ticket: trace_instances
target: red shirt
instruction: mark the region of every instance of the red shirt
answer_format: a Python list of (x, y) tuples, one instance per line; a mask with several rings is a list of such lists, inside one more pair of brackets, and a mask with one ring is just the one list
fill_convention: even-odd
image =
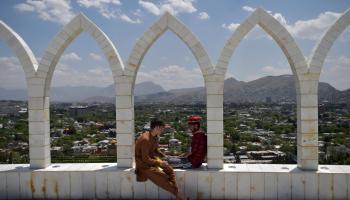
[(201, 165), (204, 161), (207, 151), (207, 137), (205, 133), (200, 129), (193, 134), (191, 145), (191, 155), (187, 158), (189, 159), (191, 163), (193, 168), (197, 168), (201, 166)]

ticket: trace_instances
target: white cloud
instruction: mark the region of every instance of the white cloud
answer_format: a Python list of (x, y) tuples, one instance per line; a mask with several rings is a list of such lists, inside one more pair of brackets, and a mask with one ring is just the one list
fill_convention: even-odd
[[(254, 26), (251, 31), (244, 37), (246, 38), (255, 39), (259, 39), (263, 38), (272, 39), (271, 36), (266, 33), (261, 27), (257, 26)], [(225, 29), (229, 30), (230, 32), (234, 32), (239, 26), (241, 24), (236, 23), (233, 23), (229, 24), (222, 24), (222, 27)]]
[(114, 11), (113, 6), (118, 5), (116, 6), (121, 5), (121, 2), (118, 0), (78, 0), (78, 4), (86, 8), (96, 8), (101, 15), (108, 19), (115, 18), (116, 18), (115, 9)]
[[(255, 26), (245, 37), (246, 38), (256, 39), (265, 38), (270, 38), (270, 36), (263, 31), (259, 26)], [(231, 32), (233, 32), (238, 28), (240, 24), (239, 23), (235, 23), (225, 24), (226, 23), (222, 24), (222, 26), (223, 28), (229, 30)], [(245, 6), (241, 8), (248, 12), (252, 12), (256, 9), (248, 6)]]
[(61, 24), (65, 24), (69, 22), (74, 16), (75, 15), (70, 5), (70, 1), (66, 0), (62, 0), (58, 1), (54, 0), (45, 0), (41, 1), (37, 0), (28, 0), (24, 3), (16, 4), (15, 9), (21, 12), (33, 12), (37, 14), (39, 18), (45, 21), (49, 21)]
[(243, 8), (242, 6), (242, 9), (248, 12), (254, 12), (255, 10), (256, 9), (248, 6), (244, 6)]
[(180, 13), (193, 13), (197, 11), (197, 10), (193, 5), (193, 0), (169, 0), (161, 1), (163, 2), (156, 5), (156, 4), (152, 2), (141, 0), (139, 0), (139, 4), (147, 11), (155, 15), (160, 15), (167, 11), (172, 14), (176, 15)]
[(78, 0), (78, 2), (79, 4), (88, 8), (90, 7), (94, 7), (98, 8), (102, 6), (107, 4), (108, 6), (108, 4), (121, 5), (121, 2), (118, 0)]
[(140, 24), (141, 22), (141, 20), (139, 19), (134, 20), (132, 19), (128, 16), (124, 14), (121, 14), (120, 17), (120, 19), (126, 22), (128, 22), (134, 24)]
[(143, 16), (143, 11), (142, 13), (141, 9), (137, 9), (137, 10), (133, 12), (133, 15), (140, 17)]
[(275, 13), (271, 15), (273, 16), (273, 17), (283, 25), (286, 26), (287, 25), (287, 21), (284, 16), (280, 13)]
[(204, 20), (208, 19), (211, 17), (205, 12), (201, 12), (198, 14), (198, 18)]
[(199, 68), (189, 69), (188, 68), (176, 65), (171, 65), (155, 70), (139, 71), (138, 73), (136, 82), (138, 83), (146, 81), (151, 81), (155, 83), (160, 85), (167, 90), (173, 89), (184, 88), (198, 87), (204, 85), (204, 81), (201, 72)]
[(93, 60), (98, 61), (102, 60), (102, 56), (98, 54), (92, 53), (89, 54), (89, 55)]
[(53, 75), (52, 84), (53, 87), (70, 86), (93, 86), (102, 87), (107, 86), (113, 83), (112, 73), (111, 73), (110, 69), (106, 67), (96, 66), (95, 65), (93, 69), (90, 69), (86, 71), (78, 70), (74, 68), (69, 65), (61, 63), (58, 63)]
[(0, 57), (0, 64), (1, 68), (0, 79), (0, 88), (13, 89), (21, 88), (25, 88), (26, 87), (25, 76), (23, 69), (21, 65), (16, 57)]
[(248, 75), (247, 77), (243, 78), (243, 81), (250, 81), (255, 80), (262, 77), (269, 76), (276, 76), (288, 74), (292, 74), (291, 68), (289, 67), (277, 67), (269, 65), (267, 66), (265, 66), (260, 69), (255, 73), (252, 75)]
[(225, 79), (231, 78), (235, 78), (233, 73), (232, 73), (228, 71), (227, 71), (225, 75)]
[[(52, 86), (100, 86), (102, 87), (107, 86), (113, 83), (112, 73), (109, 67), (95, 66), (85, 68), (91, 68), (88, 70), (81, 70), (74, 67), (66, 63), (59, 62), (56, 67), (53, 75)], [(0, 88), (13, 89), (22, 88), (26, 88), (25, 75), (23, 69), (17, 58), (13, 56), (14, 57), (0, 57), (0, 64), (1, 68), (0, 79)], [(71, 57), (76, 59), (76, 56)], [(67, 54), (70, 55), (75, 55), (73, 54)], [(61, 57), (64, 58), (64, 56)]]
[(225, 24), (226, 23), (222, 24), (222, 26), (223, 28), (228, 30), (232, 32), (233, 32), (237, 29), (240, 24), (237, 23)]
[(163, 13), (160, 12), (160, 10), (154, 3), (140, 0), (139, 3), (145, 10), (155, 15), (159, 15)]
[[(266, 11), (276, 19), (283, 25), (287, 24), (285, 17), (280, 13), (274, 13), (271, 11), (268, 10)], [(255, 11), (257, 9), (252, 7), (247, 6), (243, 6), (242, 9), (245, 11), (250, 12), (250, 13)]]
[(63, 55), (61, 59), (63, 60), (61, 61), (77, 61), (81, 60), (81, 58), (77, 53), (73, 52), (69, 53), (67, 53)]
[(350, 67), (350, 57), (342, 55), (338, 57), (328, 58), (325, 60), (325, 64), (323, 69), (322, 70), (321, 74), (320, 81), (329, 83), (336, 88), (342, 90), (349, 89), (350, 87), (350, 81), (349, 77), (350, 71), (349, 65)]
[[(59, 86), (98, 86), (102, 87), (107, 86), (113, 83), (113, 79), (111, 70), (106, 66), (101, 66), (85, 67), (90, 69), (88, 70), (84, 70), (78, 69), (66, 63), (59, 62), (56, 67), (53, 75), (52, 86), (56, 87)], [(12, 56), (13, 57), (0, 57), (0, 64), (1, 68), (0, 79), (0, 88), (13, 89), (26, 88), (25, 74), (21, 65), (16, 57)]]
[(104, 17), (108, 19), (118, 19), (128, 23), (137, 24), (141, 23), (141, 19), (132, 19), (127, 15), (121, 12), (119, 8), (118, 8), (122, 3), (118, 0), (78, 0), (78, 4), (83, 7), (88, 8), (93, 8), (97, 9), (100, 14)]
[[(341, 13), (329, 12), (329, 11), (319, 14), (316, 18), (307, 20), (299, 20), (294, 23), (288, 23), (285, 17), (280, 13), (275, 13), (271, 11), (266, 11), (271, 15), (283, 25), (294, 37), (300, 39), (315, 40), (319, 40), (324, 33), (341, 15)], [(248, 35), (249, 38), (257, 39), (264, 38), (272, 38), (267, 34), (261, 29), (254, 28)], [(232, 23), (227, 25), (223, 23), (222, 27), (231, 31), (233, 31), (240, 25), (237, 23)], [(250, 6), (245, 6), (241, 9), (250, 13), (255, 11), (255, 8), (249, 7)]]
[(31, 12), (35, 11), (34, 7), (25, 3), (21, 3), (16, 5), (15, 4), (15, 9), (17, 9), (19, 11), (23, 12), (27, 11)]
[(283, 68), (271, 66), (264, 66), (261, 70), (262, 72), (267, 73), (269, 73), (265, 75), (271, 75), (275, 76), (287, 74), (292, 74), (292, 72), (290, 68), (291, 67), (285, 67)]
[(287, 25), (287, 29), (291, 32), (292, 35), (298, 38), (304, 39), (315, 40), (319, 40), (320, 38), (324, 33), (341, 15), (341, 13), (329, 12), (325, 12), (320, 14), (317, 18), (308, 20), (299, 20), (294, 23), (295, 24)]
[[(246, 38), (257, 39), (266, 38), (271, 39), (270, 35), (267, 34), (263, 29), (258, 26), (256, 26), (247, 34)], [(273, 13), (270, 11), (266, 11), (270, 14), (282, 24), (282, 25), (286, 25), (287, 22), (286, 21), (285, 17), (280, 13)], [(222, 24), (222, 27), (232, 32), (233, 32), (238, 28), (240, 24), (239, 23), (235, 23), (225, 24), (226, 23)], [(251, 13), (255, 11), (255, 8), (254, 8), (247, 6), (243, 6), (242, 9), (243, 10)]]
[[(57, 65), (54, 72), (52, 80), (52, 86), (56, 87), (67, 86), (92, 86), (103, 87), (109, 85), (113, 83), (112, 73), (108, 66), (103, 66), (95, 65), (91, 66), (84, 64), (84, 68), (76, 68), (74, 64), (69, 64), (71, 63), (67, 61), (77, 61), (82, 59), (78, 54), (72, 52), (63, 55), (61, 61)], [(88, 55), (93, 59), (98, 60), (102, 60), (102, 58), (99, 54), (91, 53)]]

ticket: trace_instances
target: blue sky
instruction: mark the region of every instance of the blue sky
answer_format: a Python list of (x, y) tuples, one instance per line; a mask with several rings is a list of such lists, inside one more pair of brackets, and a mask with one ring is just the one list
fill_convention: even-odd
[[(110, 38), (117, 48), (125, 64), (132, 48), (138, 37), (161, 16), (164, 11), (169, 11), (187, 25), (198, 37), (208, 52), (213, 64), (215, 64), (226, 40), (240, 23), (251, 14), (256, 7), (261, 7), (268, 11), (290, 31), (301, 49), (305, 57), (309, 57), (314, 46), (329, 26), (345, 11), (350, 7), (350, 1), (337, 1), (316, 0), (270, 1), (196, 0), (162, 0), (158, 1), (142, 0), (82, 0), (72, 1), (56, 0), (39, 1), (29, 0), (25, 1), (3, 0), (0, 4), (0, 19), (14, 29), (29, 45), (38, 59), (42, 56), (50, 41), (60, 30), (62, 26), (78, 13), (82, 12), (98, 25)], [(170, 89), (199, 86), (203, 85), (203, 79), (194, 57), (184, 43), (171, 32), (166, 32), (148, 51), (143, 61), (136, 82), (151, 81), (160, 84), (166, 89)], [(57, 67), (53, 79), (53, 86), (77, 86), (81, 85), (106, 86), (112, 84), (112, 75), (105, 58), (93, 39), (87, 33), (82, 33), (66, 50)], [(253, 29), (245, 39), (241, 42), (231, 60), (227, 77), (233, 77), (239, 80), (248, 81), (267, 75), (291, 74), (291, 70), (283, 53), (275, 43), (262, 29), (258, 27)], [(349, 27), (335, 43), (328, 56), (320, 79), (341, 90), (350, 88), (350, 31)], [(0, 66), (3, 73), (0, 74), (0, 87), (7, 88), (25, 88), (24, 76), (16, 58), (4, 42), (0, 41)]]

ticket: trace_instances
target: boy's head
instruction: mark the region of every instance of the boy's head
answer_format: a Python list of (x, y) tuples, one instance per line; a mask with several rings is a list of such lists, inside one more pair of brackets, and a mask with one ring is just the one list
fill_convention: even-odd
[(154, 136), (159, 135), (163, 132), (165, 124), (164, 126), (164, 123), (160, 120), (156, 119), (152, 119), (151, 124), (150, 122), (150, 127), (152, 135)]
[(188, 121), (189, 129), (193, 132), (197, 131), (200, 127), (201, 117), (197, 116), (190, 116), (188, 119)]

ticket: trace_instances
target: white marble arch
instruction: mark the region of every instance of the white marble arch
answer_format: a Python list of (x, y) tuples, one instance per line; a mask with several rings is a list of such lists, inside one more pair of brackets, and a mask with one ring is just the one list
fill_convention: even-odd
[[(177, 35), (189, 48), (195, 57), (200, 68), (205, 81), (205, 85), (207, 85), (207, 79), (213, 75), (214, 69), (209, 57), (201, 42), (197, 38), (183, 23), (167, 12), (158, 20), (138, 39), (131, 52), (123, 75), (118, 78), (117, 95), (116, 101), (117, 105), (117, 134), (118, 145), (117, 149), (118, 159), (118, 166), (131, 167), (133, 164), (134, 126), (134, 106), (133, 99), (134, 89), (137, 73), (144, 56), (157, 39), (167, 30), (171, 31)], [(123, 115), (118, 113), (124, 113)]]
[(322, 70), (324, 61), (327, 57), (328, 53), (335, 41), (343, 32), (350, 24), (350, 8), (343, 13), (325, 33), (315, 47), (312, 54), (311, 58), (309, 62), (309, 68), (308, 72), (313, 73), (320, 74)]
[(285, 27), (276, 20), (276, 19), (261, 8), (257, 8), (235, 31), (227, 41), (222, 51), (215, 68), (215, 74), (225, 77), (230, 59), (239, 43), (249, 32), (253, 28), (258, 25), (275, 40), (286, 56), (295, 79), (295, 83), (297, 98), (297, 115), (298, 143), (298, 166), (304, 169), (309, 169), (313, 170), (317, 169), (318, 161), (318, 146), (317, 119), (317, 115), (314, 106), (310, 107), (310, 101), (317, 103), (317, 96), (311, 96), (304, 92), (302, 92), (305, 87), (305, 82), (301, 82), (308, 78), (304, 76), (307, 73), (308, 67), (307, 63), (301, 51), (291, 35)]
[(49, 99), (49, 91), (54, 71), (58, 61), (66, 48), (81, 32), (87, 32), (97, 43), (97, 44), (102, 50), (109, 63), (115, 84), (117, 76), (122, 74), (124, 67), (118, 52), (114, 45), (104, 32), (84, 15), (80, 13), (76, 16), (67, 24), (61, 30), (50, 43), (43, 56), (38, 67), (35, 78), (35, 82), (29, 86), (29, 91), (35, 91), (30, 95), (29, 102), (30, 105), (29, 110), (30, 148), (30, 153), (31, 167), (36, 168), (44, 168), (50, 164), (50, 144), (49, 140), (50, 136)]
[(123, 63), (121, 59), (117, 50), (112, 42), (104, 32), (86, 16), (84, 14), (80, 13), (67, 24), (63, 27), (61, 31), (54, 37), (47, 48), (38, 68), (38, 75), (45, 77), (45, 85), (44, 96), (48, 96), (48, 92), (50, 88), (52, 78), (56, 65), (60, 58), (62, 54), (69, 44), (82, 32), (87, 32), (96, 42), (103, 52), (109, 63), (115, 83), (117, 75), (121, 75), (124, 68)]
[(313, 50), (311, 58), (308, 63), (307, 71), (299, 75), (300, 93), (301, 100), (300, 98), (301, 109), (298, 123), (300, 135), (298, 133), (298, 147), (300, 146), (303, 148), (298, 148), (298, 165), (305, 169), (316, 169), (318, 162), (318, 85), (325, 58), (326, 58), (330, 49), (335, 41), (340, 35), (350, 24), (350, 8), (343, 13), (325, 33)]
[(226, 42), (224, 47), (221, 52), (220, 56), (215, 68), (215, 73), (221, 75), (225, 75), (231, 58), (236, 48), (243, 38), (257, 25), (258, 25), (268, 34), (275, 40), (284, 53), (291, 67), (293, 73), (298, 79), (298, 74), (304, 73), (307, 69), (307, 65), (304, 57), (298, 46), (291, 35), (285, 27), (277, 21), (274, 17), (269, 14), (262, 8), (257, 8), (245, 21), (241, 23)]
[(138, 70), (143, 59), (148, 50), (161, 35), (167, 30), (171, 31), (177, 35), (179, 39), (183, 41), (191, 51), (195, 57), (197, 61), (202, 73), (204, 76), (213, 73), (213, 67), (209, 57), (201, 42), (199, 40), (184, 24), (171, 14), (167, 12), (159, 19), (138, 39), (131, 52), (126, 67), (124, 75), (128, 75), (133, 76), (133, 84), (134, 86)]
[[(0, 39), (6, 42), (9, 47), (13, 50), (21, 64), (24, 71), (27, 87), (28, 100), (29, 116), (30, 116), (29, 121), (29, 135), (32, 131), (31, 125), (31, 121), (33, 117), (33, 113), (29, 109), (33, 107), (32, 99), (31, 97), (36, 91), (32, 89), (36, 82), (36, 71), (38, 67), (38, 64), (35, 56), (31, 50), (25, 42), (17, 33), (4, 23), (5, 22), (0, 21)], [(30, 148), (31, 146), (32, 137), (29, 138)]]
[(0, 40), (3, 40), (8, 46), (8, 47), (12, 49), (21, 64), (24, 71), (27, 84), (28, 85), (29, 85), (29, 81), (35, 74), (35, 72), (38, 66), (37, 61), (33, 53), (26, 43), (15, 31), (10, 28), (7, 24), (0, 20)]

